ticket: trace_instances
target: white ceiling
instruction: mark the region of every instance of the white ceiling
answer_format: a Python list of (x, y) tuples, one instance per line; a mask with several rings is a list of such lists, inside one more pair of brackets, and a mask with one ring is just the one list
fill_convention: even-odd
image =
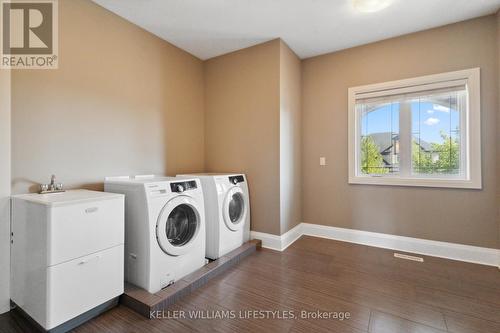
[(306, 58), (371, 42), (485, 15), (496, 12), (500, 6), (500, 0), (392, 0), (392, 4), (380, 12), (372, 13), (362, 13), (354, 10), (351, 0), (93, 0), (97, 3), (169, 42), (204, 60), (280, 37), (302, 58)]

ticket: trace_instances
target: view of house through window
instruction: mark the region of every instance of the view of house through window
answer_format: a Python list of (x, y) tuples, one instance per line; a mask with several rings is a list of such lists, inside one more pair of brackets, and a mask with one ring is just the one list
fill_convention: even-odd
[[(357, 107), (360, 118), (360, 158), (359, 171), (363, 174), (399, 174), (401, 169), (400, 162), (400, 150), (404, 149), (408, 151), (407, 155), (410, 160), (411, 174), (448, 176), (460, 175), (461, 171), (461, 109), (465, 105), (466, 97), (466, 90), (461, 87), (454, 90), (432, 94), (425, 93), (420, 96), (397, 96), (377, 102), (358, 103)], [(400, 123), (406, 121), (411, 122), (410, 127)], [(412, 130), (400, 131), (400, 127)]]
[(481, 188), (480, 71), (479, 67), (458, 71), (411, 78), (396, 81), (384, 82), (349, 88), (348, 142), (349, 158), (349, 183), (356, 184), (472, 188)]
[(466, 94), (465, 90), (460, 90), (447, 93), (425, 96), (411, 101), (412, 125), (412, 171), (417, 174), (459, 175), (461, 172), (460, 166), (461, 144), (461, 124), (460, 119), (461, 113), (461, 109), (465, 104), (466, 98)]
[(376, 174), (399, 173), (399, 122), (400, 102), (385, 103), (368, 103), (359, 105), (361, 117), (361, 137), (360, 152), (361, 156), (360, 171), (364, 174)]

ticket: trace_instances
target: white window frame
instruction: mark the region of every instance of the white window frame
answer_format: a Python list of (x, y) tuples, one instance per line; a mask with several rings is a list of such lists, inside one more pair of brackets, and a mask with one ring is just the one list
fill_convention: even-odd
[[(480, 113), (480, 67), (463, 70), (400, 80), (348, 88), (348, 142), (349, 184), (356, 184), (387, 185), (456, 188), (482, 189), (481, 168), (481, 136)], [(381, 96), (393, 94), (395, 90), (405, 92), (413, 92), (421, 90), (423, 85), (434, 87), (449, 87), (456, 86), (458, 82), (465, 83), (467, 94), (467, 106), (465, 114), (461, 116), (463, 133), (464, 140), (462, 144), (465, 157), (462, 167), (464, 173), (459, 177), (414, 176), (403, 173), (396, 175), (362, 175), (359, 170), (360, 156), (358, 157), (361, 127), (359, 122), (360, 118), (356, 110), (356, 99), (369, 96)]]

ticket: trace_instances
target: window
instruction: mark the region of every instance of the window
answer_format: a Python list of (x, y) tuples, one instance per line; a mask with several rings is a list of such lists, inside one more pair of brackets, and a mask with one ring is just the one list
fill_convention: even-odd
[(358, 184), (397, 185), (440, 187), (473, 188), (481, 188), (480, 121), (480, 98), (479, 83), (480, 69), (472, 69), (357, 87), (349, 88), (349, 183)]

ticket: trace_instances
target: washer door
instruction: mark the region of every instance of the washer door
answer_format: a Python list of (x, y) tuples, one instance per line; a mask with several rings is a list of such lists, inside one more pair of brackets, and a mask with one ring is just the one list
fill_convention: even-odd
[(224, 204), (223, 214), (225, 223), (229, 229), (235, 231), (239, 230), (243, 228), (244, 223), (247, 213), (247, 209), (245, 202), (244, 193), (242, 189), (238, 186), (234, 186), (227, 192)]
[(178, 256), (186, 253), (190, 250), (199, 234), (199, 231), (201, 226), (200, 215), (196, 206), (196, 202), (191, 198), (187, 196), (178, 196), (169, 201), (160, 212), (157, 222), (156, 229), (156, 234), (159, 245), (164, 252), (170, 255)]

